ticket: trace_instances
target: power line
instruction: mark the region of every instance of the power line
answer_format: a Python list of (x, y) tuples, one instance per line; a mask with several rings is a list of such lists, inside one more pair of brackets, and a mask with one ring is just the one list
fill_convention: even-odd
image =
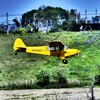
[(22, 16), (24, 14), (9, 14), (9, 16)]
[[(8, 14), (8, 16), (22, 16), (24, 14)], [(6, 17), (6, 13), (5, 15), (0, 15), (0, 17)]]
[[(87, 15), (96, 15), (96, 14), (92, 13), (87, 13)], [(100, 15), (100, 13), (96, 13), (98, 14), (97, 15)], [(82, 14), (80, 15), (84, 15), (86, 14)]]
[[(24, 14), (10, 14), (7, 16), (22, 16)], [(87, 13), (87, 15), (96, 15), (95, 13)], [(0, 15), (0, 17), (6, 17), (6, 13), (5, 15)], [(81, 15), (85, 15), (85, 13), (80, 14), (82, 13), (79, 14)], [(98, 16), (99, 14), (100, 16), (100, 13), (97, 13)]]

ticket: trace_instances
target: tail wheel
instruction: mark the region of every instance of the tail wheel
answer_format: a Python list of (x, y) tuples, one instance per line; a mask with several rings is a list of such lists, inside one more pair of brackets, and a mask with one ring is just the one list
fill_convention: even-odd
[(15, 52), (15, 54), (16, 56), (18, 52)]
[(69, 62), (65, 59), (64, 59), (61, 61), (65, 64), (67, 64)]

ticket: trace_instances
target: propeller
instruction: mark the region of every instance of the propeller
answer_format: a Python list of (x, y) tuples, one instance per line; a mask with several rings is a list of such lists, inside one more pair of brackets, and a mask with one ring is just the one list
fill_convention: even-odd
[(78, 50), (78, 59), (80, 56), (80, 52), (82, 51)]
[(78, 53), (78, 57), (80, 57), (80, 53)]

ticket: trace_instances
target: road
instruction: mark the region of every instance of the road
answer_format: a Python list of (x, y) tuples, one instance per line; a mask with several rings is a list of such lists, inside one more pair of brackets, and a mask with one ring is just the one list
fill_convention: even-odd
[[(86, 90), (88, 93), (89, 89), (83, 88), (67, 88), (69, 89), (65, 88), (67, 89), (40, 89), (24, 90), (8, 90), (4, 91), (6, 90), (1, 90), (0, 93), (0, 100), (88, 100), (87, 97)], [(96, 100), (100, 100), (100, 88), (94, 88), (94, 95)], [(90, 96), (91, 96), (90, 92), (89, 95)]]

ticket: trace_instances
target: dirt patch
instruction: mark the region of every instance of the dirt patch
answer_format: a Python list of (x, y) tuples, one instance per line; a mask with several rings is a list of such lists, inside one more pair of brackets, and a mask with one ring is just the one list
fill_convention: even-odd
[[(71, 88), (69, 89), (42, 89), (26, 90), (16, 90), (0, 91), (0, 100), (88, 100), (87, 98), (86, 91), (89, 91), (85, 88)], [(96, 100), (100, 100), (100, 88), (95, 88), (94, 91), (94, 95)], [(91, 96), (90, 92), (89, 95), (90, 96)]]

